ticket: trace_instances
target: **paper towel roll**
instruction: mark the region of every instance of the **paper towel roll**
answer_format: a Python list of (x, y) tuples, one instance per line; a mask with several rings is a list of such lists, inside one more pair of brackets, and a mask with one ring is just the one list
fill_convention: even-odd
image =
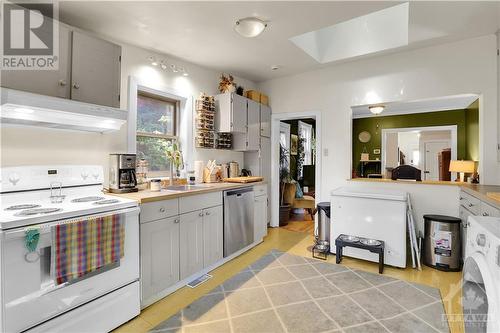
[(204, 161), (196, 161), (194, 162), (195, 182), (198, 183), (203, 183), (203, 173), (205, 165)]

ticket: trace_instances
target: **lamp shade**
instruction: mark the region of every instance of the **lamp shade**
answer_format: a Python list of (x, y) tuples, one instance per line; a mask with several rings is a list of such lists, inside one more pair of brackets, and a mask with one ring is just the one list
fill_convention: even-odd
[(475, 163), (474, 161), (464, 160), (451, 160), (450, 163), (449, 171), (451, 172), (468, 173), (474, 173), (475, 171)]

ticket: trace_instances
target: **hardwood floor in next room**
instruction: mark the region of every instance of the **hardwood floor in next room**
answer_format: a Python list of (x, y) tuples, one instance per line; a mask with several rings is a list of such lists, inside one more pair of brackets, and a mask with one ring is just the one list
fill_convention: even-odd
[[(311, 255), (308, 249), (313, 242), (313, 232), (300, 232), (290, 231), (283, 228), (270, 228), (269, 233), (264, 242), (247, 252), (211, 272), (212, 279), (194, 289), (185, 287), (143, 310), (139, 316), (114, 331), (119, 333), (132, 332), (137, 333), (146, 332), (170, 317), (249, 265), (272, 249), (276, 249), (297, 255), (310, 257)], [(424, 266), (422, 271), (418, 271), (411, 268), (402, 269), (386, 266), (383, 274), (389, 276), (412, 282), (428, 285), (440, 289), (447, 316), (456, 315), (449, 323), (452, 333), (464, 331), (461, 319), (461, 272), (442, 272)], [(378, 264), (350, 258), (345, 258), (341, 263), (347, 266), (374, 273), (378, 273)], [(332, 254), (327, 261), (335, 263), (335, 258)]]

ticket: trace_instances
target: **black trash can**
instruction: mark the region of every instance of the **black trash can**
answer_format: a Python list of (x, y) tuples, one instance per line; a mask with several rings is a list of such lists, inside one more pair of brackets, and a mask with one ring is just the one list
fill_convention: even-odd
[(455, 217), (439, 215), (424, 215), (424, 224), (425, 229), (424, 233), (423, 256), (423, 263), (428, 266), (444, 271), (460, 271), (462, 262), (461, 253), (461, 246), (462, 246), (460, 230), (461, 226), (461, 219)]

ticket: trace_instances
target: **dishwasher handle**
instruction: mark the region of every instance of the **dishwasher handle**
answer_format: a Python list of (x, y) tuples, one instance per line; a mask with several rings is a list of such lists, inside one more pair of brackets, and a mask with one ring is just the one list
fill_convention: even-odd
[(233, 190), (224, 191), (224, 197), (235, 196), (241, 197), (244, 193), (253, 192), (253, 187), (246, 187), (242, 188)]

